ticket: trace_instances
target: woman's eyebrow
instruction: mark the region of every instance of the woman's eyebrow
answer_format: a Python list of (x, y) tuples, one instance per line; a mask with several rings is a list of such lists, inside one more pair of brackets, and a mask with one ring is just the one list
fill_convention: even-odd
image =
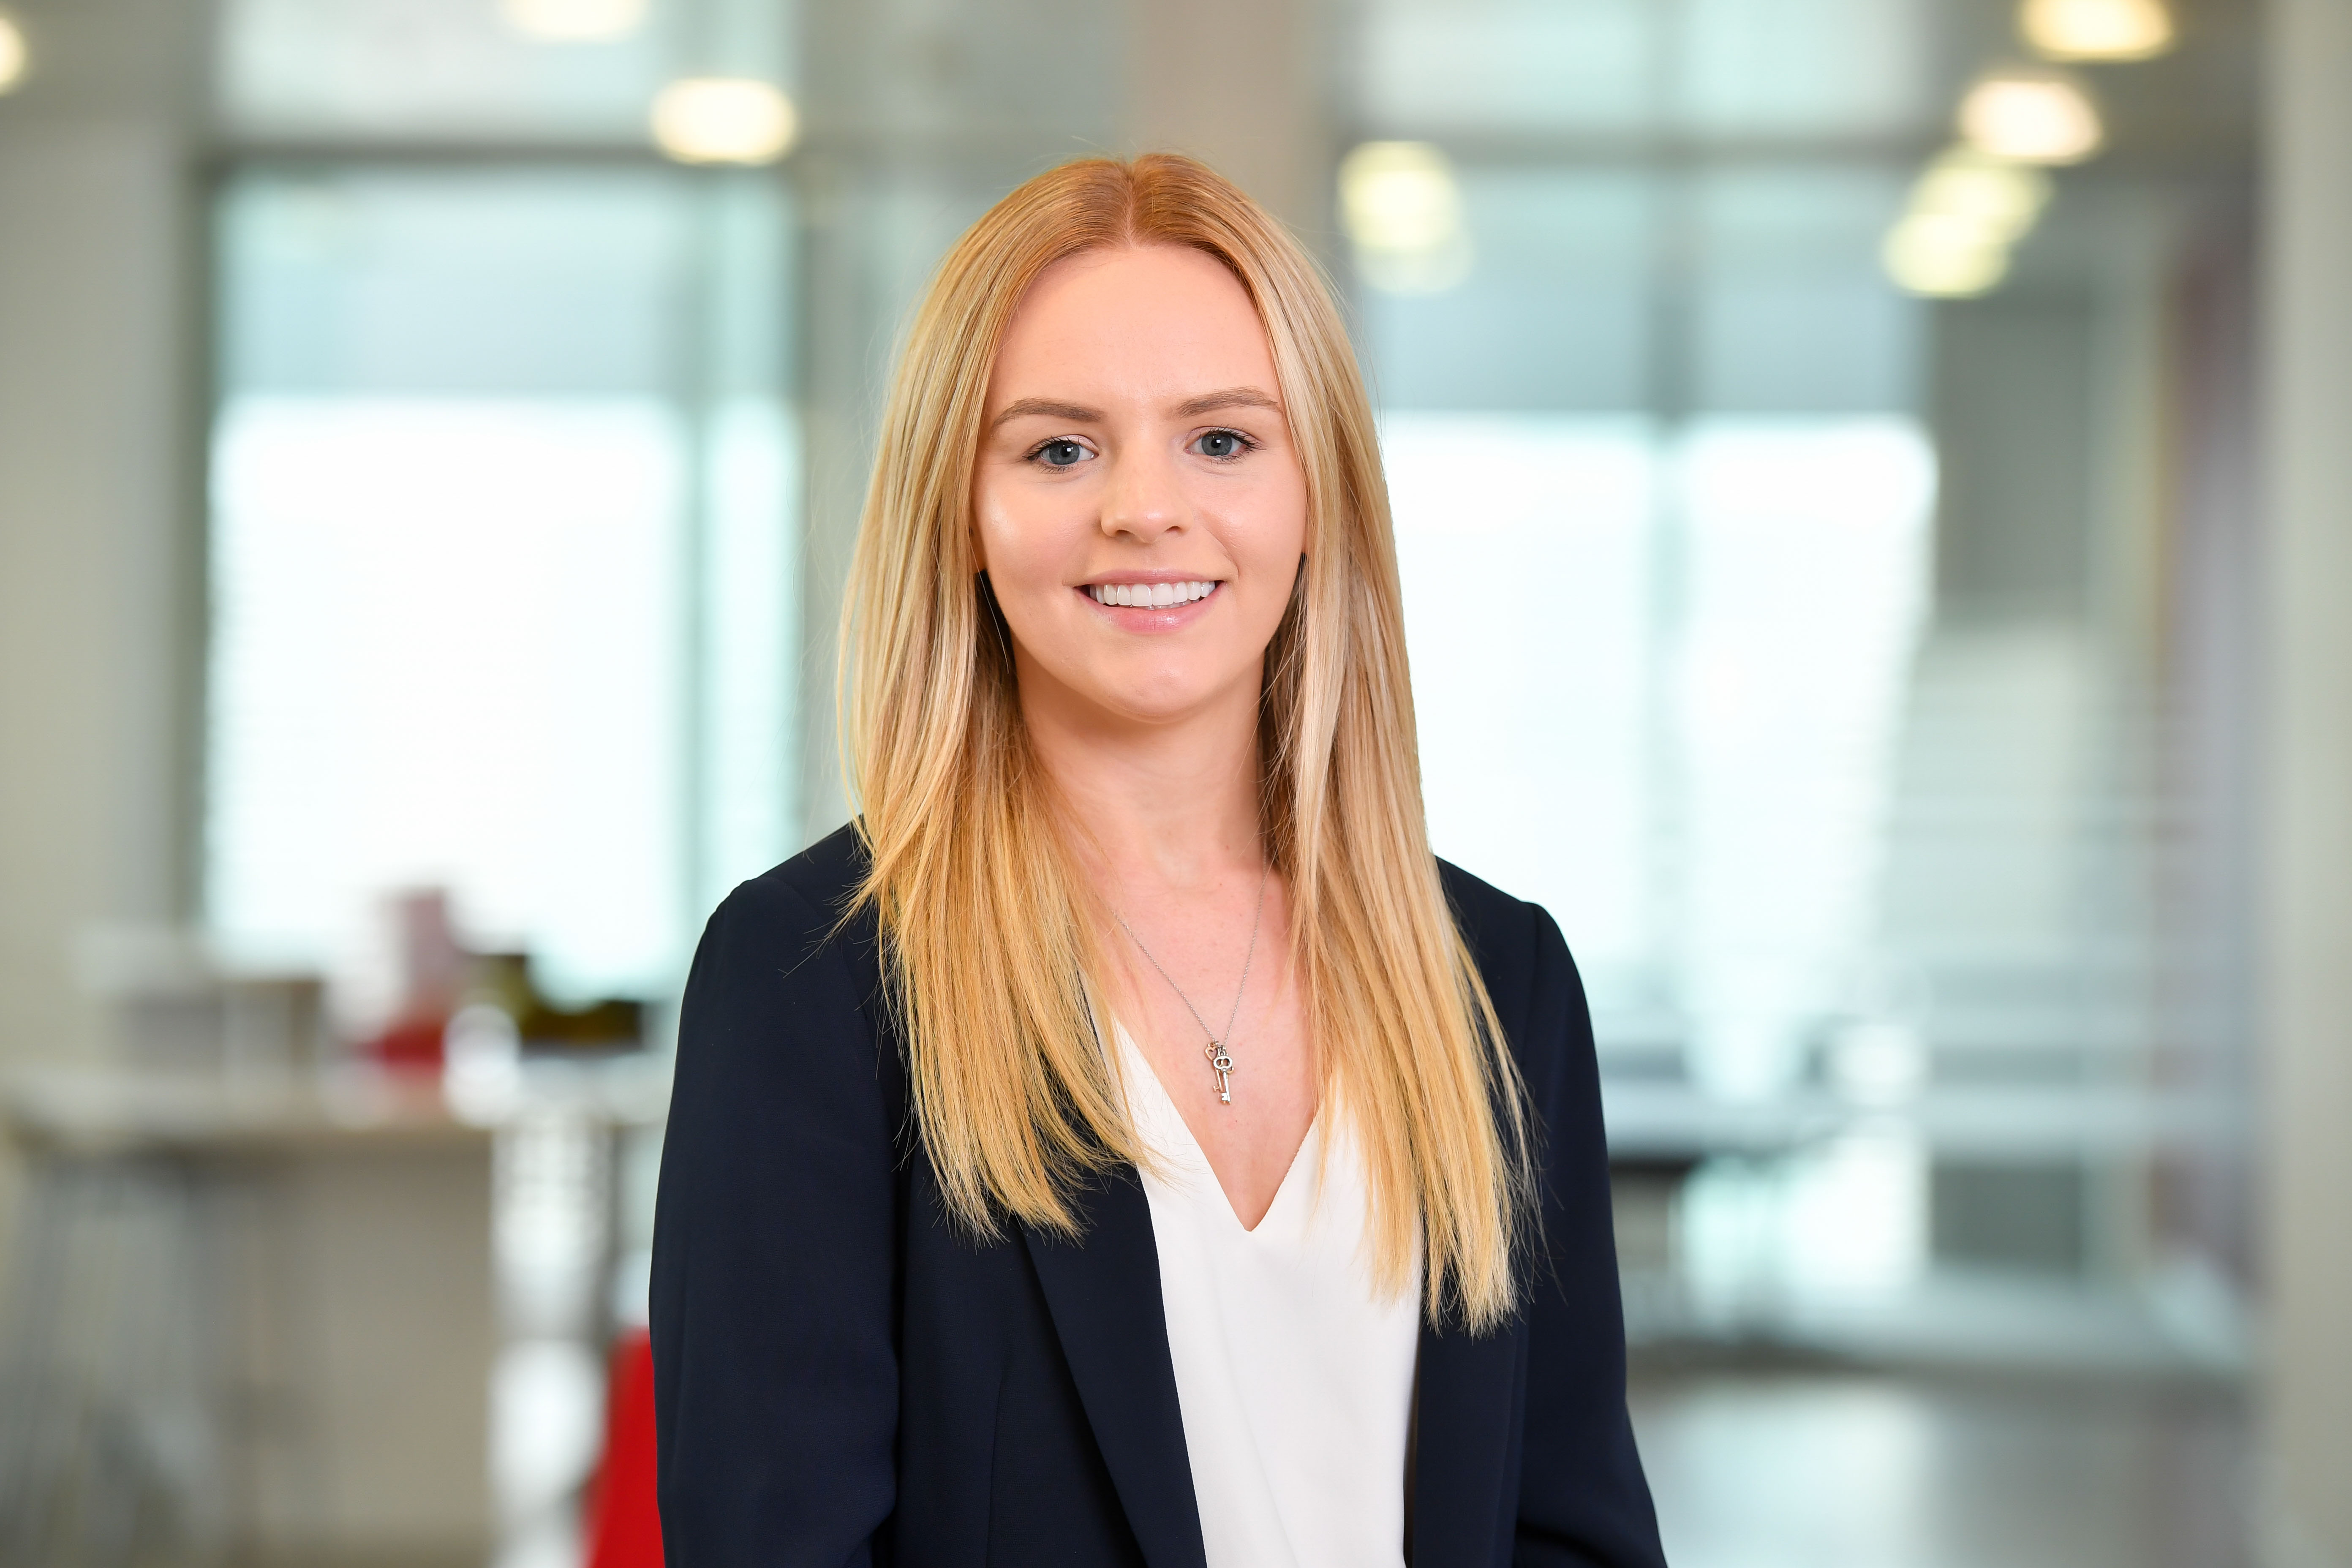
[(1101, 410), (1045, 398), (1024, 398), (1007, 405), (991, 423), (991, 428), (995, 428), (1013, 419), (1027, 416), (1047, 416), (1076, 423), (1099, 423), (1106, 417)]
[(1279, 413), (1282, 407), (1276, 398), (1255, 387), (1241, 386), (1220, 390), (1192, 398), (1177, 405), (1174, 413), (1180, 417), (1191, 417), (1223, 409), (1236, 407), (1258, 407)]

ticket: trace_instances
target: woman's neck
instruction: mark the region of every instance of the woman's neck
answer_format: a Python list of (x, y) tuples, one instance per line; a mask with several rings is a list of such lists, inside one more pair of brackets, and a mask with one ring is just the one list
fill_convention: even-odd
[(1254, 683), (1178, 719), (1151, 722), (1105, 712), (1031, 667), (1022, 669), (1021, 700), (1032, 746), (1081, 832), (1080, 852), (1108, 882), (1136, 891), (1186, 892), (1224, 879), (1239, 870), (1254, 876), (1263, 863), (1259, 816), (1258, 711)]

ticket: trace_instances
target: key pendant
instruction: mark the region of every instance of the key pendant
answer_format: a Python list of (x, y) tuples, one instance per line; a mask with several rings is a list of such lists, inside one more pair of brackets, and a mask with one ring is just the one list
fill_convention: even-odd
[(1217, 1089), (1221, 1102), (1228, 1105), (1232, 1103), (1230, 1092), (1229, 1077), (1234, 1068), (1233, 1060), (1221, 1045), (1213, 1039), (1204, 1048), (1204, 1054), (1208, 1058), (1217, 1081)]

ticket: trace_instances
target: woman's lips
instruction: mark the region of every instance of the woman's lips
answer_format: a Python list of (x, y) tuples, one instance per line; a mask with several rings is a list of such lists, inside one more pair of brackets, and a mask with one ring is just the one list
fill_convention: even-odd
[(1221, 586), (1217, 580), (1179, 580), (1164, 582), (1114, 582), (1083, 585), (1081, 590), (1099, 604), (1113, 607), (1164, 608), (1179, 607), (1211, 596)]
[(1131, 629), (1170, 630), (1181, 627), (1203, 616), (1223, 590), (1222, 581), (1195, 579), (1159, 583), (1108, 583), (1083, 584), (1076, 590), (1100, 614)]

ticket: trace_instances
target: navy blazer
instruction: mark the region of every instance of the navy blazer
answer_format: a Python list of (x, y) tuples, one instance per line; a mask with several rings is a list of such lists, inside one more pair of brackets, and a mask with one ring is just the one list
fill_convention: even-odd
[[(846, 828), (734, 891), (709, 921), (685, 995), (658, 1204), (651, 1294), (662, 1525), (669, 1568), (839, 1568), (845, 1564), (975, 1568), (983, 1563), (1203, 1568), (1203, 1548), (1170, 1353), (1150, 1214), (1134, 1171), (1126, 1167), (1082, 1194), (1084, 1239), (1072, 1245), (1022, 1227), (986, 1246), (950, 1227), (912, 1121), (900, 1043), (882, 1001), (871, 916), (835, 931), (864, 858)], [(1507, 1327), (1482, 1337), (1425, 1321), (1419, 1352), (1409, 1551), (1413, 1568), (1510, 1564), (1663, 1565), (1654, 1513), (1626, 1413), (1623, 1342), (1594, 1051), (1580, 976), (1550, 917), (1447, 865), (1443, 882), (1527, 1079), (1542, 1134), (1542, 1253), (1528, 1263), (1528, 1305)]]

